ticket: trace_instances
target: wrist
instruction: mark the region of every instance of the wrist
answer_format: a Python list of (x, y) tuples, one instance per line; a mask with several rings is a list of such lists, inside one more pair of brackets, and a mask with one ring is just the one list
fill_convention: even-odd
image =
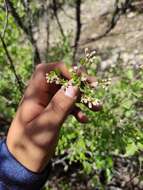
[[(8, 133), (6, 141), (6, 143), (10, 153), (12, 154), (14, 158), (26, 168), (33, 172), (38, 172), (38, 173), (44, 170), (44, 169), (47, 165), (49, 161), (53, 155), (54, 154), (57, 140), (53, 137), (53, 139), (51, 142), (50, 140), (43, 143), (43, 142), (36, 140), (38, 141), (35, 141), (33, 136), (31, 135), (27, 135), (28, 132), (27, 129), (22, 130), (25, 127), (19, 126), (14, 122), (11, 126)], [(51, 137), (44, 137), (48, 139)]]

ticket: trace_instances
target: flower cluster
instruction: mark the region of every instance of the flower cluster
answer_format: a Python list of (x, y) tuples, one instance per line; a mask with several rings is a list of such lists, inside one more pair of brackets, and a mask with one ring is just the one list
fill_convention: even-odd
[(89, 64), (95, 63), (94, 62), (96, 58), (96, 54), (97, 54), (96, 50), (94, 50), (90, 52), (88, 48), (85, 48), (85, 58), (86, 56), (85, 60), (86, 58), (86, 63)]
[(59, 84), (61, 83), (61, 81), (60, 77), (59, 77), (57, 72), (55, 71), (51, 71), (50, 73), (46, 73), (46, 79), (48, 83), (52, 83)]
[(81, 66), (85, 68), (86, 69), (87, 69), (94, 63), (97, 58), (96, 54), (97, 54), (96, 50), (94, 50), (90, 52), (88, 48), (85, 48), (85, 57), (80, 59), (79, 64), (80, 65), (76, 68), (79, 68)]
[(88, 105), (88, 106), (90, 109), (94, 106), (98, 106), (101, 105), (101, 101), (97, 99), (91, 97), (84, 94), (81, 96), (81, 101), (80, 99), (81, 103)]
[[(81, 103), (88, 105), (89, 108), (92, 108), (93, 106), (97, 106), (101, 104), (101, 101), (95, 97), (96, 95), (95, 89), (96, 91), (101, 88), (102, 88), (106, 90), (110, 84), (111, 83), (111, 79), (105, 79), (97, 81), (90, 83), (87, 78), (87, 74), (80, 72), (80, 69), (83, 68), (86, 70), (90, 68), (91, 64), (93, 64), (96, 59), (96, 54), (97, 52), (95, 50), (91, 52), (86, 47), (85, 52), (85, 58), (81, 58), (78, 65), (70, 69), (71, 75), (71, 79), (70, 81), (73, 86), (78, 86), (80, 90), (81, 94), (81, 100), (80, 98)], [(61, 77), (59, 72), (56, 70), (54, 71), (49, 72), (51, 73), (46, 73), (46, 79), (48, 83), (54, 83), (58, 85), (61, 85), (64, 90), (68, 87), (69, 83), (69, 81)]]

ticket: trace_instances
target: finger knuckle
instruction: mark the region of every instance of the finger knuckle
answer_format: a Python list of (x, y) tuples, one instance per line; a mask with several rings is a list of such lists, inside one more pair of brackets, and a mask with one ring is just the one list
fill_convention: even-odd
[(42, 63), (39, 63), (41, 64), (36, 65), (35, 71), (40, 71), (44, 68), (46, 64)]
[(65, 104), (63, 99), (61, 98), (59, 99), (55, 98), (52, 103), (53, 104), (53, 108), (55, 112), (59, 113), (63, 113), (66, 112), (66, 104)]

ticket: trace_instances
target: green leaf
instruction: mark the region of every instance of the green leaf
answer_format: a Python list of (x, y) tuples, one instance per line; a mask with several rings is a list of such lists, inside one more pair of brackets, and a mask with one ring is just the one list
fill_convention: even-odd
[(126, 154), (124, 155), (129, 156), (133, 156), (138, 150), (138, 149), (137, 145), (133, 142), (131, 143), (129, 143), (126, 148)]

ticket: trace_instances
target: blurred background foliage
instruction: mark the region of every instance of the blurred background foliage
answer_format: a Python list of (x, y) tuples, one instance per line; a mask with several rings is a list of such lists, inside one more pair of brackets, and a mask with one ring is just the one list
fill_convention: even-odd
[[(103, 100), (103, 108), (101, 112), (94, 113), (88, 110), (85, 106), (81, 105), (81, 107), (89, 116), (89, 124), (79, 124), (74, 118), (70, 116), (65, 123), (61, 131), (59, 144), (57, 148), (56, 154), (53, 160), (53, 167), (55, 171), (52, 176), (54, 178), (55, 173), (65, 172), (66, 176), (68, 172), (72, 173), (71, 166), (76, 169), (73, 178), (79, 178), (78, 184), (78, 188), (72, 186), (75, 182), (70, 182), (72, 175), (67, 179), (57, 176), (58, 185), (52, 184), (47, 185), (46, 189), (54, 189), (54, 187), (65, 190), (74, 189), (91, 189), (96, 187), (100, 189), (105, 189), (115, 173), (115, 158), (120, 157), (125, 158), (136, 157), (141, 165), (143, 161), (142, 157), (143, 143), (143, 72), (142, 65), (137, 65), (136, 68), (132, 65), (126, 65), (122, 64), (124, 60), (120, 57), (116, 60), (116, 64), (112, 64), (103, 71), (101, 70), (102, 58), (99, 51), (100, 62), (96, 65), (92, 65), (90, 72), (100, 78), (110, 77), (112, 79), (110, 88), (104, 93), (101, 91), (97, 92), (97, 97)], [(41, 62), (50, 62), (63, 60), (66, 64), (71, 65), (78, 62), (80, 55), (78, 48), (83, 52), (84, 50), (79, 44), (81, 29), (81, 21), (80, 14), (82, 1), (78, 0), (36, 1), (14, 0), (10, 1), (6, 0), (0, 0), (0, 130), (2, 134), (6, 132), (15, 113), (23, 92), (32, 73), (36, 65)], [(58, 18), (58, 13), (62, 10), (64, 6), (75, 9), (75, 36), (71, 31), (65, 32)], [(120, 11), (113, 11), (112, 23), (110, 29), (114, 28), (116, 12), (120, 13), (125, 12), (132, 6), (132, 1), (116, 1), (116, 6)], [(60, 34), (55, 41), (55, 43), (50, 43), (49, 39), (52, 35), (49, 31), (50, 24), (54, 18), (56, 20)], [(86, 184), (84, 188), (79, 186), (85, 179), (82, 175), (86, 176)], [(141, 173), (142, 164), (140, 170), (137, 176), (142, 181)], [(58, 168), (58, 164), (62, 166)], [(63, 172), (59, 172), (59, 168)], [(44, 33), (41, 37), (42, 31)], [(45, 37), (45, 31), (47, 32)]]

